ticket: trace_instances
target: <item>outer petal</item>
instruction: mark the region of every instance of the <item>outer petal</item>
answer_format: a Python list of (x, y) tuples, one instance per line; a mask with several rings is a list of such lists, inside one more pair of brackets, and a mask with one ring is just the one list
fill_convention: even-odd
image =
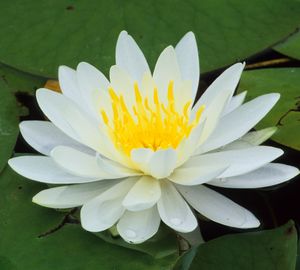
[(58, 74), (59, 84), (63, 94), (72, 100), (80, 106), (82, 105), (82, 97), (78, 84), (77, 80), (76, 71), (73, 69), (66, 66), (60, 66), (58, 72)]
[(256, 169), (257, 169), (279, 157), (279, 156), (283, 154), (282, 150), (277, 148), (265, 146), (256, 146), (250, 148), (218, 152), (191, 157), (186, 163), (186, 166), (191, 167), (201, 166), (202, 163), (205, 162), (212, 164), (220, 164), (229, 165), (228, 169), (218, 177), (222, 178), (234, 176), (244, 174)]
[(111, 142), (104, 133), (101, 132), (96, 121), (91, 120), (80, 108), (69, 99), (62, 95), (46, 89), (39, 89), (36, 94), (39, 105), (48, 118), (60, 129), (69, 136), (78, 141), (90, 147), (104, 155), (112, 158), (112, 154), (114, 147)]
[(98, 178), (90, 178), (79, 176), (73, 175), (67, 172), (55, 163), (52, 158), (43, 156), (23, 156), (10, 159), (8, 162), (12, 169), (16, 171), (19, 174), (27, 178), (40, 182), (52, 184), (61, 184), (84, 183), (91, 182), (99, 180)]
[(197, 153), (201, 152), (203, 153), (212, 150), (229, 143), (239, 138), (245, 134), (263, 118), (271, 109), (279, 99), (279, 94), (268, 94), (256, 98), (246, 103), (230, 113), (223, 117), (218, 125), (207, 141), (197, 150)]
[(215, 96), (224, 91), (228, 92), (230, 97), (232, 96), (241, 76), (245, 63), (236, 63), (224, 71), (207, 89), (197, 102), (193, 108), (193, 112), (197, 111), (200, 106), (204, 104), (205, 104), (207, 108), (210, 106), (212, 101), (214, 100)]
[(175, 183), (182, 185), (197, 185), (205, 183), (217, 177), (223, 173), (229, 166), (224, 164), (214, 164), (208, 163), (204, 161), (199, 166), (195, 167), (189, 167), (184, 165), (176, 169), (168, 178), (170, 180)]
[(28, 144), (36, 150), (41, 153), (45, 155), (50, 155), (51, 150), (55, 147), (60, 145), (69, 146), (91, 154), (96, 152), (89, 148), (84, 145), (79, 143), (64, 133), (50, 122), (46, 121), (24, 121), (20, 123), (20, 130), (22, 135)]
[(134, 243), (136, 244), (141, 243), (147, 240), (153, 236), (158, 230), (160, 223), (160, 218), (156, 206), (152, 207), (152, 208), (141, 211), (135, 212), (126, 211), (119, 221), (117, 225), (117, 229), (122, 238), (126, 241), (130, 243)]
[(259, 188), (271, 186), (279, 184), (289, 180), (299, 174), (299, 170), (295, 167), (283, 164), (271, 163), (249, 173), (233, 177), (223, 178), (219, 179), (215, 179), (207, 184), (228, 188)]
[(266, 128), (261, 130), (249, 132), (239, 139), (234, 141), (233, 142), (228, 144), (221, 148), (223, 150), (232, 150), (246, 148), (259, 145), (266, 141), (268, 139), (277, 131), (277, 127), (269, 127), (271, 128)]
[(189, 206), (188, 205), (177, 191), (175, 187), (170, 182), (165, 180), (166, 181), (161, 181), (161, 185), (162, 193), (161, 197), (157, 204), (158, 210), (162, 221), (170, 227), (177, 231), (182, 232), (190, 232), (194, 230), (197, 226), (197, 221)]
[[(101, 179), (107, 179), (122, 178), (133, 174), (129, 170), (126, 172), (119, 170), (115, 167), (113, 163), (110, 163), (111, 167), (116, 168), (110, 172), (107, 171), (106, 166), (104, 169), (98, 165), (103, 165), (98, 162), (96, 155), (91, 155), (84, 153), (72, 148), (64, 146), (58, 146), (52, 150), (51, 155), (56, 163), (67, 171), (73, 174), (85, 177), (89, 177)], [(108, 159), (105, 163), (109, 163)]]
[(245, 91), (241, 93), (232, 97), (230, 101), (225, 108), (223, 112), (223, 115), (225, 115), (236, 109), (240, 106), (241, 106), (245, 99), (247, 92), (248, 91)]
[(223, 111), (230, 97), (231, 92), (229, 91), (224, 91), (222, 92), (217, 94), (213, 101), (211, 101), (210, 105), (206, 108), (201, 116), (201, 120), (199, 121), (205, 121), (203, 124), (203, 129), (200, 137), (195, 147), (207, 140), (213, 131), (214, 131), (218, 124)]
[(47, 189), (40, 192), (34, 196), (32, 200), (33, 202), (43, 206), (53, 208), (60, 209), (77, 207), (82, 205), (93, 198), (102, 193), (112, 186), (116, 184), (117, 182), (113, 180), (103, 181), (92, 183), (75, 185), (71, 185), (52, 188)]
[(148, 209), (155, 205), (159, 199), (161, 195), (161, 191), (160, 187), (159, 182), (158, 180), (153, 178), (150, 176), (142, 176), (137, 182), (131, 189), (126, 196), (123, 201), (123, 206), (127, 209), (131, 211), (139, 211), (143, 210)]
[(81, 210), (81, 217), (82, 227), (87, 230), (93, 232), (97, 232), (105, 230), (109, 228), (114, 225), (123, 214), (125, 209), (122, 205), (122, 201), (124, 197), (133, 185), (136, 180), (132, 178), (129, 178), (117, 184), (103, 193), (88, 202), (84, 204)]
[[(87, 106), (87, 110), (93, 115), (95, 119), (98, 119), (100, 115), (99, 113), (100, 103), (103, 107), (106, 102), (105, 111), (109, 110), (109, 105), (110, 105), (107, 93), (107, 90), (109, 83), (107, 79), (98, 69), (91, 65), (85, 62), (80, 62), (77, 67), (77, 78), (79, 86), (83, 100), (80, 102), (84, 102)], [(102, 103), (101, 100), (107, 101)]]
[(220, 194), (202, 185), (195, 187), (177, 186), (178, 189), (191, 206), (204, 216), (218, 223), (228, 226), (239, 228), (254, 228), (259, 226), (260, 222), (256, 219), (254, 215), (247, 210)]
[(137, 170), (126, 167), (119, 163), (112, 160), (105, 158), (107, 157), (102, 156), (97, 153), (96, 156), (98, 166), (101, 167), (102, 170), (111, 175), (116, 175), (124, 177), (129, 176), (137, 175), (141, 175), (142, 173), (141, 171), (137, 171)]
[(176, 166), (177, 154), (175, 150), (171, 148), (158, 150), (154, 152), (152, 150), (143, 148), (140, 148), (132, 150), (131, 155), (132, 160), (137, 163), (144, 172), (151, 175), (155, 178), (164, 178), (170, 175)]
[(134, 40), (126, 31), (122, 31), (119, 36), (116, 47), (116, 64), (128, 72), (134, 80), (141, 81), (143, 74), (150, 71), (148, 64), (142, 52)]
[(192, 99), (194, 99), (197, 93), (200, 75), (200, 71), (198, 51), (197, 44), (194, 33), (189, 31), (179, 42), (176, 46), (175, 50), (177, 57), (179, 66), (183, 80), (190, 80), (192, 83)]

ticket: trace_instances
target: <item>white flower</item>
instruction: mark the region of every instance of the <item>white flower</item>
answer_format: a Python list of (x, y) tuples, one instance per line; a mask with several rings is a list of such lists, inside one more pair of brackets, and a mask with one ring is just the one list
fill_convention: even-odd
[(231, 66), (220, 75), (192, 107), (197, 92), (199, 77), (199, 65), (197, 45), (193, 33), (188, 32), (175, 47), (169, 46), (161, 53), (152, 74), (143, 54), (131, 36), (124, 31), (119, 36), (116, 48), (116, 65), (110, 68), (110, 81), (97, 69), (86, 63), (80, 63), (76, 70), (63, 66), (59, 67), (59, 78), (62, 94), (45, 89), (39, 89), (36, 94), (39, 105), (50, 121), (26, 121), (21, 123), (20, 128), (23, 136), (27, 142), (45, 156), (21, 156), (9, 160), (10, 166), (18, 173), (30, 179), (46, 183), (64, 185), (40, 191), (32, 200), (39, 205), (54, 208), (67, 208), (81, 206), (81, 221), (84, 229), (94, 232), (103, 231), (116, 224), (119, 234), (128, 242), (139, 243), (149, 239), (157, 232), (161, 220), (177, 232), (192, 232), (197, 226), (197, 221), (191, 207), (211, 220), (231, 227), (244, 228), (258, 227), (260, 223), (252, 213), (220, 194), (201, 184), (234, 188), (255, 188), (273, 185), (286, 181), (298, 174), (298, 169), (284, 164), (270, 163), (284, 153), (278, 148), (258, 145), (271, 136), (275, 129), (248, 132), (270, 111), (279, 98), (279, 94), (266, 94), (243, 104), (246, 92), (233, 96), (244, 66), (241, 62)]

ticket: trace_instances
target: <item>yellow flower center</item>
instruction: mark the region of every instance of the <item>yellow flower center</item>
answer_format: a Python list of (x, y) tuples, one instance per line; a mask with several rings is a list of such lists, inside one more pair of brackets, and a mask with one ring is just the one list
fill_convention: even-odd
[(172, 148), (176, 149), (182, 140), (188, 137), (193, 129), (198, 125), (204, 106), (199, 108), (193, 121), (190, 121), (190, 108), (193, 101), (188, 101), (183, 107), (181, 112), (176, 111), (174, 97), (174, 82), (170, 81), (168, 86), (167, 105), (163, 104), (159, 99), (157, 87), (153, 91), (153, 102), (154, 106), (150, 107), (148, 97), (143, 98), (140, 91), (137, 83), (134, 84), (135, 100), (135, 105), (133, 105), (133, 115), (129, 111), (122, 95), (117, 95), (115, 91), (111, 88), (108, 89), (112, 104), (113, 116), (110, 121), (105, 111), (101, 109), (101, 114), (104, 122), (108, 129), (108, 132), (117, 149), (122, 151), (129, 156), (132, 149), (139, 148), (148, 148), (154, 150)]

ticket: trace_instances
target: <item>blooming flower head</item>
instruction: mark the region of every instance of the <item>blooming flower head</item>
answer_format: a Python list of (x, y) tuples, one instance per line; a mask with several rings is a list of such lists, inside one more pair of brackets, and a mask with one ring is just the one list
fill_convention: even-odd
[(192, 208), (213, 221), (232, 227), (243, 228), (258, 227), (260, 223), (252, 213), (203, 184), (228, 188), (254, 188), (274, 185), (288, 180), (298, 174), (298, 168), (271, 162), (283, 154), (281, 149), (259, 145), (274, 133), (273, 128), (249, 132), (270, 110), (280, 97), (278, 93), (263, 95), (243, 104), (246, 92), (233, 96), (244, 66), (240, 62), (226, 69), (208, 88), (199, 100), (195, 102), (199, 79), (199, 62), (196, 41), (193, 32), (187, 33), (175, 47), (169, 46), (160, 54), (152, 74), (143, 54), (131, 36), (124, 31), (119, 34), (116, 49), (116, 64), (110, 68), (109, 80), (98, 70), (90, 64), (80, 63), (75, 70), (62, 65), (59, 69), (59, 82), (63, 93), (58, 93), (45, 89), (39, 89), (36, 95), (40, 107), (50, 121), (25, 121), (20, 124), (21, 134), (29, 144), (43, 155), (37, 156), (24, 156), (13, 158), (9, 161), (10, 166), (21, 175), (36, 181), (60, 185), (42, 191), (32, 198), (35, 203), (52, 208), (69, 208), (81, 206), (81, 224), (87, 231), (97, 232), (105, 230), (116, 224), (118, 232), (125, 241), (139, 244), (156, 234), (161, 221), (178, 232), (192, 232), (197, 226), (197, 221)]

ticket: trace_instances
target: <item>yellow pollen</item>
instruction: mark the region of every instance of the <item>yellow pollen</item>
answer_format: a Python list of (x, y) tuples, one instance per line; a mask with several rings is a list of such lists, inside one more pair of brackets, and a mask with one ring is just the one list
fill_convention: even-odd
[(172, 148), (176, 149), (182, 140), (188, 137), (192, 131), (199, 123), (204, 106), (201, 106), (197, 111), (194, 119), (190, 122), (190, 113), (192, 101), (188, 101), (183, 107), (182, 112), (176, 111), (174, 93), (174, 82), (170, 81), (168, 85), (167, 94), (167, 104), (164, 104), (160, 101), (157, 88), (153, 89), (153, 99), (154, 107), (149, 105), (149, 97), (144, 98), (141, 94), (138, 84), (134, 84), (135, 103), (132, 108), (133, 114), (129, 111), (122, 95), (118, 95), (111, 87), (108, 90), (111, 100), (113, 115), (111, 120), (103, 109), (101, 115), (106, 126), (107, 126), (109, 135), (117, 148), (129, 156), (132, 149), (142, 147), (154, 150)]

